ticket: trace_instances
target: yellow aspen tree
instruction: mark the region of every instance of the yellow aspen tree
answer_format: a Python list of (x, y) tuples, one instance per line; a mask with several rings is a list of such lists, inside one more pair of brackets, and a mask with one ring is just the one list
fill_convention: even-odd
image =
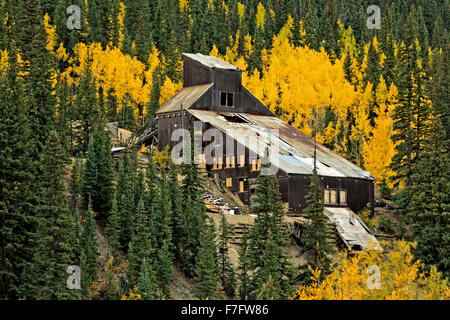
[(49, 15), (46, 13), (44, 16), (44, 27), (47, 34), (47, 38), (46, 49), (52, 52), (54, 51), (56, 44), (57, 46), (57, 41), (56, 26), (51, 25)]
[[(299, 287), (293, 299), (307, 300), (394, 300), (448, 299), (450, 291), (448, 280), (443, 278), (441, 274), (434, 269), (429, 273), (425, 273), (423, 263), (414, 259), (411, 249), (415, 247), (415, 243), (410, 243), (403, 241), (397, 241), (387, 253), (383, 253), (377, 250), (367, 250), (360, 252), (353, 256), (349, 256), (346, 252), (342, 252), (338, 255), (332, 272), (319, 284), (320, 271), (312, 270), (312, 284)], [(375, 276), (380, 282), (373, 282)]]
[(5, 49), (0, 52), (0, 71), (5, 71), (9, 66), (9, 60), (8, 51)]
[(264, 6), (260, 1), (257, 6), (256, 21), (256, 26), (262, 30), (264, 29), (265, 17), (266, 12)]
[(173, 95), (180, 90), (182, 86), (182, 82), (177, 83), (173, 82), (170, 78), (166, 76), (163, 84), (161, 88), (160, 99), (160, 105), (162, 105), (170, 99)]
[(392, 112), (397, 102), (397, 89), (394, 84), (391, 84), (390, 88), (388, 89), (385, 81), (381, 75), (376, 92), (377, 103), (380, 109), (375, 111), (377, 116), (375, 120), (375, 126), (369, 139), (363, 145), (363, 152), (364, 166), (372, 175), (378, 179), (377, 182), (378, 184), (385, 180), (388, 187), (392, 187), (392, 183), (389, 179), (395, 175), (395, 173), (390, 167), (391, 160), (395, 153), (395, 144), (392, 140), (391, 137), (393, 133), (393, 125)]

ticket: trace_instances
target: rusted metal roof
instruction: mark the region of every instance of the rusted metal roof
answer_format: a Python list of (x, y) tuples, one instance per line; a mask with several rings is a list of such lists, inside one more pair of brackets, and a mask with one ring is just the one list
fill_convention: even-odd
[(175, 112), (180, 111), (181, 104), (184, 110), (188, 109), (191, 105), (199, 99), (213, 84), (211, 83), (209, 84), (200, 85), (196, 86), (184, 87), (179, 91), (169, 100), (162, 106), (158, 109), (157, 114)]
[[(265, 154), (266, 150), (269, 149), (272, 157), (278, 153), (277, 161), (274, 165), (288, 174), (312, 174), (313, 170), (314, 141), (310, 138), (291, 126), (276, 117), (247, 114), (248, 113), (220, 113), (211, 111), (190, 109), (189, 112), (196, 118), (203, 122), (208, 123), (226, 134), (262, 158)], [(343, 177), (347, 177), (369, 179), (373, 179), (370, 174), (317, 142), (317, 171), (320, 176)], [(239, 121), (232, 121), (239, 118)]]
[(348, 208), (343, 208), (325, 207), (324, 210), (325, 215), (336, 225), (338, 234), (346, 245), (353, 253), (364, 249), (377, 250), (383, 250), (376, 238), (358, 217)]
[(200, 53), (195, 54), (187, 53), (183, 53), (182, 55), (187, 57), (202, 64), (203, 65), (211, 69), (233, 70), (238, 71), (242, 71), (241, 69), (229, 63), (217, 58), (213, 56), (210, 56), (204, 55)]

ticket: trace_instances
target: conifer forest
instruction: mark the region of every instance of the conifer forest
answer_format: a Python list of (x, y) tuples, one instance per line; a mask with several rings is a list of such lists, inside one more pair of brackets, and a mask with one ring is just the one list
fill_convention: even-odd
[[(449, 102), (450, 0), (0, 0), (0, 300), (450, 300), (450, 106)], [(262, 140), (262, 125), (280, 124), (281, 144), (295, 147), (280, 150), (279, 173), (265, 174), (264, 154), (241, 164), (239, 155), (213, 159), (210, 165), (194, 159), (195, 138), (186, 140), (189, 161), (175, 162), (169, 129), (181, 126), (195, 135), (194, 118), (230, 135), (230, 128), (252, 128)], [(347, 229), (358, 226), (362, 235), (377, 242), (377, 251), (347, 237)], [(239, 83), (236, 90), (215, 89), (225, 85), (235, 85), (221, 74)], [(350, 214), (341, 223), (337, 217), (344, 208)], [(206, 71), (213, 80), (200, 82)], [(305, 159), (288, 160), (303, 152)]]

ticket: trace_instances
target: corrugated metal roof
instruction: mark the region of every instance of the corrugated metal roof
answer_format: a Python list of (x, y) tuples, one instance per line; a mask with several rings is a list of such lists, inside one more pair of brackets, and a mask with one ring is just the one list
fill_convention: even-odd
[(158, 109), (157, 114), (163, 113), (174, 112), (180, 111), (181, 105), (183, 106), (183, 110), (185, 110), (191, 106), (195, 102), (214, 84), (211, 83), (209, 84), (200, 85), (196, 86), (184, 87), (179, 91), (169, 100), (162, 106)]
[[(355, 246), (358, 246), (363, 249), (383, 250), (376, 238), (364, 227), (356, 217), (356, 216), (349, 208), (343, 208), (325, 207), (324, 210), (325, 215), (336, 225), (339, 235), (347, 246), (351, 249), (356, 250)], [(349, 219), (353, 215), (353, 219)]]
[[(312, 174), (313, 168), (314, 141), (293, 127), (285, 123), (276, 117), (246, 114), (247, 113), (219, 113), (211, 111), (190, 109), (189, 112), (195, 117), (203, 122), (209, 123), (263, 158), (268, 147), (272, 155), (278, 153), (278, 162), (277, 167), (287, 173), (296, 174)], [(364, 171), (352, 163), (317, 142), (317, 168), (318, 174), (322, 176), (345, 177), (373, 179), (368, 172)], [(230, 121), (228, 116), (239, 117), (245, 121), (234, 122)], [(278, 131), (278, 135), (274, 134), (270, 129), (274, 129)]]
[(182, 55), (187, 57), (198, 62), (207, 67), (212, 69), (233, 70), (238, 71), (242, 71), (241, 69), (233, 65), (218, 58), (217, 57), (204, 55), (200, 53), (195, 54), (189, 53), (183, 53)]

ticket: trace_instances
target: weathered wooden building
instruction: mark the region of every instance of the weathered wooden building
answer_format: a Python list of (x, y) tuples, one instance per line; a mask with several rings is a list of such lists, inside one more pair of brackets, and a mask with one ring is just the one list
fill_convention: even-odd
[[(211, 142), (216, 148), (210, 163), (205, 163), (205, 156), (201, 157), (203, 166), (211, 177), (216, 177), (227, 188), (238, 195), (244, 203), (252, 205), (253, 181), (261, 173), (261, 164), (265, 151), (256, 145), (263, 144), (277, 160), (276, 165), (281, 194), (286, 207), (295, 212), (302, 212), (306, 205), (305, 197), (307, 193), (313, 168), (314, 141), (295, 128), (279, 119), (242, 85), (242, 70), (228, 63), (214, 57), (197, 54), (183, 54), (184, 63), (183, 88), (177, 93), (157, 111), (157, 130), (158, 144), (161, 149), (168, 145), (174, 147), (180, 141), (172, 141), (172, 133), (179, 128), (189, 129), (191, 121), (200, 120), (203, 133), (212, 127), (223, 133), (224, 138), (222, 142), (212, 138), (212, 142), (205, 141), (202, 144), (205, 149)], [(360, 211), (369, 203), (373, 210), (374, 198), (374, 180), (370, 174), (322, 145), (317, 143), (317, 168), (324, 191), (325, 206), (330, 207), (346, 207), (355, 212)], [(224, 143), (230, 137), (233, 144)], [(217, 148), (221, 148), (221, 152), (216, 152)]]

